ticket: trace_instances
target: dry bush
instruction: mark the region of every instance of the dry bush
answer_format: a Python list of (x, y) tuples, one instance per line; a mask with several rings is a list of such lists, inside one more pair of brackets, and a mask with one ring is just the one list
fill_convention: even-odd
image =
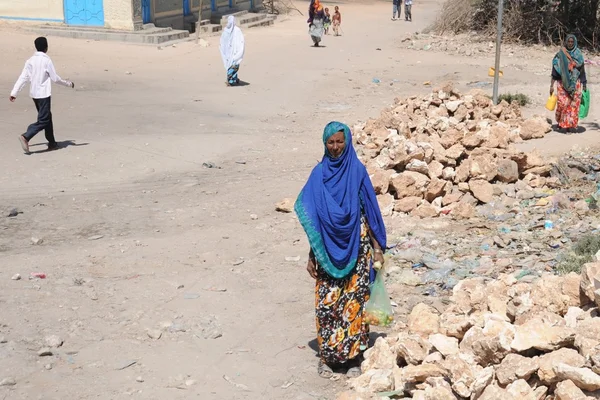
[[(503, 25), (503, 36), (505, 40), (526, 43), (534, 43), (555, 44), (561, 42), (568, 33), (573, 33), (577, 35), (580, 46), (597, 49), (600, 45), (600, 0), (505, 0), (504, 4)], [(429, 30), (441, 35), (448, 33), (456, 34), (471, 31), (475, 31), (490, 37), (496, 36), (497, 24), (498, 0), (446, 0), (436, 21)]]
[(438, 17), (429, 30), (437, 34), (442, 35), (448, 33), (459, 34), (471, 30), (473, 12), (475, 11), (477, 2), (472, 0), (447, 0), (443, 5)]
[(301, 15), (305, 15), (293, 4), (292, 0), (263, 0), (263, 5), (267, 13), (272, 14), (278, 15), (280, 14), (284, 15), (289, 13), (293, 11), (297, 12)]

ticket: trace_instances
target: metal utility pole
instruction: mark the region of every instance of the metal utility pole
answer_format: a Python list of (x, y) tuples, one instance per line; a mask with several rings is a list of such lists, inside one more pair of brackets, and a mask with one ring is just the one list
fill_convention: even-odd
[(498, 88), (499, 84), (500, 64), (501, 45), (502, 39), (502, 28), (503, 8), (504, 0), (498, 0), (498, 6), (497, 29), (497, 37), (496, 46), (495, 65), (494, 80), (493, 93), (493, 100), (494, 104), (498, 104)]

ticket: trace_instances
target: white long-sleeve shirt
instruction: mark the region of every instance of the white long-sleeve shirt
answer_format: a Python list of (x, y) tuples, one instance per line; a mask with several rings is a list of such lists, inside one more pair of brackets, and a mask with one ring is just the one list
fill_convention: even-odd
[(46, 98), (51, 96), (51, 81), (61, 85), (71, 87), (72, 83), (61, 78), (56, 72), (52, 61), (48, 55), (43, 52), (36, 52), (31, 58), (26, 61), (24, 68), (11, 93), (11, 97), (17, 97), (17, 95), (23, 88), (27, 82), (30, 82), (30, 96), (35, 99), (39, 99)]

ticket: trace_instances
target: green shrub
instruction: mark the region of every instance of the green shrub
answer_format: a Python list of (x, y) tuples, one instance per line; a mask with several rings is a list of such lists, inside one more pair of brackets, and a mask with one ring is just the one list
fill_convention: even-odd
[(563, 255), (560, 260), (556, 268), (557, 272), (562, 275), (572, 272), (580, 273), (583, 266), (585, 264), (593, 261), (595, 255), (600, 249), (600, 235), (586, 235), (579, 240), (573, 247), (570, 252)]
[(513, 102), (517, 102), (519, 105), (523, 107), (531, 103), (531, 102), (530, 98), (526, 95), (521, 93), (512, 94), (508, 93), (509, 94), (502, 94), (500, 95), (498, 100), (500, 102), (504, 100), (510, 104)]

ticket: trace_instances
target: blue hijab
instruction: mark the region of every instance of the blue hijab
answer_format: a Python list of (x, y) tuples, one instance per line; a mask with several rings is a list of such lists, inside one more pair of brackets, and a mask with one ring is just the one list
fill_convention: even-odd
[(386, 231), (373, 186), (365, 168), (358, 158), (352, 144), (351, 130), (346, 125), (338, 122), (331, 122), (325, 127), (323, 138), (324, 145), (330, 137), (339, 132), (343, 132), (345, 137), (345, 149), (340, 157), (333, 158), (325, 145), (325, 153), (322, 160), (313, 170), (305, 186), (299, 195), (295, 205), (295, 211), (308, 237), (309, 243), (319, 265), (333, 278), (342, 279), (352, 273), (356, 265), (360, 246), (361, 216), (364, 212), (374, 238), (382, 248), (386, 249)]

